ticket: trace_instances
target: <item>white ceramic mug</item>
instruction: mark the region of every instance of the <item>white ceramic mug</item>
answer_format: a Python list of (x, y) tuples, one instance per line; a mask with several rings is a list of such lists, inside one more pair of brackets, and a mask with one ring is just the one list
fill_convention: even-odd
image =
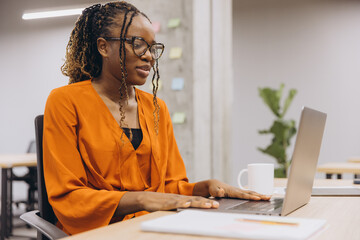
[[(247, 169), (244, 169), (239, 172), (237, 181), (240, 189), (247, 190), (255, 191), (255, 192), (266, 195), (271, 195), (273, 194), (274, 186), (274, 164), (262, 163), (255, 163), (253, 164), (249, 164), (247, 165)], [(248, 173), (248, 189), (244, 188), (242, 184), (241, 183), (241, 179), (242, 175), (246, 172)]]

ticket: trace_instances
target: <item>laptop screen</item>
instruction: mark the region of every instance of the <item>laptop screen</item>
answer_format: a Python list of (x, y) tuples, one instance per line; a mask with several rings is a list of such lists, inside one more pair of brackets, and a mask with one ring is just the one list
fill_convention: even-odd
[(309, 202), (311, 195), (315, 173), (321, 146), (325, 125), (327, 114), (305, 107), (303, 107), (299, 124), (298, 132), (294, 149), (288, 178), (286, 194), (283, 205), (281, 215), (284, 216), (294, 211)]

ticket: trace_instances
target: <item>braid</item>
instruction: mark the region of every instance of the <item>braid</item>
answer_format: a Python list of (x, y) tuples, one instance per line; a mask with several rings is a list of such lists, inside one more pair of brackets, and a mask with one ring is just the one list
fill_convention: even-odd
[[(87, 80), (100, 76), (102, 69), (102, 57), (98, 51), (97, 46), (97, 38), (111, 35), (110, 27), (119, 25), (116, 16), (123, 15), (120, 37), (121, 38), (119, 52), (121, 76), (121, 82), (119, 90), (120, 96), (119, 108), (120, 112), (120, 127), (126, 126), (125, 121), (125, 112), (123, 104), (124, 100), (128, 104), (129, 97), (127, 89), (127, 76), (125, 42), (123, 39), (126, 35), (134, 17), (140, 14), (146, 18), (151, 22), (147, 16), (131, 4), (124, 1), (110, 2), (104, 5), (96, 4), (85, 9), (76, 22), (74, 28), (71, 33), (69, 41), (66, 48), (65, 63), (61, 66), (61, 70), (64, 75), (69, 77), (69, 84)], [(154, 73), (152, 81), (154, 86), (154, 80), (156, 75), (156, 88), (153, 89), (154, 101), (154, 118), (156, 135), (158, 134), (159, 122), (159, 112), (160, 108), (157, 102), (156, 95), (158, 88), (159, 75), (158, 64), (156, 60), (156, 68), (153, 67)], [(130, 140), (132, 140), (132, 133), (130, 129)]]
[[(124, 122), (125, 118), (125, 112), (123, 109), (123, 104), (122, 100), (125, 99), (126, 101), (126, 106), (128, 103), (129, 97), (127, 89), (126, 78), (127, 80), (126, 60), (125, 42), (123, 39), (120, 43), (121, 48), (120, 46), (119, 52), (121, 63), (122, 76), (121, 80), (121, 84), (119, 90), (120, 93), (119, 108), (121, 116), (120, 121), (120, 126), (126, 126), (126, 123)], [(121, 39), (125, 38), (126, 35), (129, 27), (132, 22), (133, 17), (135, 16), (136, 12), (133, 12), (127, 25), (125, 29), (124, 27), (126, 23), (126, 19), (128, 12), (125, 13), (124, 22), (121, 30), (120, 37)], [(129, 128), (130, 132), (129, 137), (130, 141), (132, 141), (132, 132)]]
[[(160, 78), (158, 66), (158, 61), (157, 59), (153, 68), (154, 73), (152, 77), (153, 95), (153, 100), (154, 106), (155, 108), (153, 112), (154, 122), (154, 126), (156, 134), (158, 135), (159, 125), (160, 116), (159, 111), (160, 113), (160, 107), (157, 101), (157, 97), (156, 97), (159, 86), (159, 78)], [(156, 81), (155, 79), (156, 76)]]

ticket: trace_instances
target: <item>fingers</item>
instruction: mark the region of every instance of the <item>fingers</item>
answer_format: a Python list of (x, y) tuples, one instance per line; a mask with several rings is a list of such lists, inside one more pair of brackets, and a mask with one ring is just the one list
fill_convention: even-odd
[(272, 195), (266, 195), (260, 194), (256, 192), (252, 191), (246, 191), (248, 195), (249, 194), (255, 196), (261, 197), (260, 198), (260, 200), (270, 200), (271, 196)]
[(215, 180), (210, 180), (209, 183), (209, 192), (210, 196), (214, 197), (218, 197), (222, 198), (224, 197), (228, 197), (227, 194), (227, 190), (226, 192), (227, 185), (224, 184), (219, 181)]
[(238, 198), (252, 200), (268, 200), (272, 197), (271, 196), (263, 195), (253, 191), (243, 190), (240, 189), (220, 182), (213, 182), (213, 184), (209, 186), (209, 192), (211, 196), (216, 197), (221, 197)]
[(154, 192), (143, 192), (139, 195), (138, 200), (140, 205), (142, 209), (150, 212), (162, 210), (170, 210), (178, 208), (187, 208), (191, 206), (191, 201), (189, 201), (189, 197), (175, 194), (160, 193)]
[(190, 208), (188, 207), (197, 208), (219, 208), (219, 203), (213, 200), (201, 197), (187, 196), (175, 194), (159, 193), (146, 192), (146, 198), (140, 198), (144, 210), (152, 212), (152, 211), (165, 210), (170, 210), (180, 208)]
[(182, 207), (184, 208), (187, 208), (191, 206), (191, 202), (189, 201), (188, 201), (184, 204), (183, 205)]
[(192, 197), (179, 195), (176, 195), (174, 199), (173, 199), (164, 205), (169, 209), (185, 208), (194, 207), (194, 200), (190, 199), (194, 197)]
[(192, 197), (189, 199), (191, 204), (190, 205), (189, 207), (198, 208), (217, 208), (219, 207), (219, 203), (216, 201), (201, 197)]
[(213, 185), (215, 186), (210, 186), (209, 189), (210, 196), (215, 197), (224, 198), (222, 197), (227, 197), (224, 188), (220, 187), (221, 186)]
[(216, 201), (201, 197), (186, 197), (184, 196), (182, 197), (186, 199), (181, 201), (184, 201), (177, 207), (188, 208), (190, 207), (195, 208), (217, 208), (219, 207), (219, 203), (217, 202)]
[(232, 198), (239, 198), (251, 200), (270, 200), (271, 196), (267, 195), (263, 195), (253, 191), (242, 190), (237, 188), (235, 188), (236, 190), (231, 194), (230, 194)]

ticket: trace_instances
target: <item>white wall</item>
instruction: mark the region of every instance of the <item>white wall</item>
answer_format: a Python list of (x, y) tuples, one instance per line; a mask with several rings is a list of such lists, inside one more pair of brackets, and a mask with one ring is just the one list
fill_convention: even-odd
[[(0, 84), (0, 108), (1, 112), (0, 123), (0, 154), (23, 153), (27, 150), (30, 141), (35, 138), (34, 127), (34, 117), (43, 113), (46, 100), (48, 95), (52, 89), (67, 84), (68, 80), (60, 73), (60, 66), (62, 65), (65, 52), (65, 48), (75, 21), (76, 17), (42, 20), (25, 21), (21, 19), (22, 13), (27, 10), (40, 9), (45, 5), (40, 1), (8, 1), (0, 1), (0, 69), (1, 75)], [(25, 199), (27, 186), (23, 183), (17, 181), (14, 185), (14, 200)], [(21, 175), (26, 172), (26, 168), (18, 168), (14, 171)], [(70, 1), (64, 1), (60, 6), (66, 6)], [(57, 3), (51, 2), (48, 6), (55, 7)]]
[[(25, 152), (29, 143), (34, 137), (34, 117), (39, 114), (43, 113), (45, 103), (50, 90), (59, 86), (66, 85), (68, 80), (60, 73), (60, 67), (63, 63), (63, 59), (65, 55), (65, 49), (72, 29), (77, 17), (60, 18), (25, 21), (21, 19), (22, 13), (27, 10), (39, 9), (45, 5), (40, 1), (30, 1), (21, 0), (19, 1), (1, 1), (0, 6), (0, 67), (1, 71), (0, 106), (1, 111), (0, 126), (0, 153), (21, 153)], [(67, 0), (62, 3), (58, 3), (59, 6), (67, 6)], [(49, 3), (50, 8), (56, 6), (56, 3)]]
[[(266, 147), (270, 142), (270, 138), (258, 135), (257, 130), (268, 128), (273, 120), (273, 116), (262, 101), (258, 94), (258, 87), (277, 87), (282, 83), (286, 84), (285, 93), (291, 88), (295, 88), (299, 91), (285, 118), (298, 120), (302, 104), (328, 113), (327, 121), (319, 163), (341, 161), (346, 161), (349, 156), (360, 155), (360, 46), (360, 2), (348, 0), (326, 1), (322, 0), (302, 1), (235, 0), (233, 4), (233, 58), (234, 70), (233, 143), (232, 147), (233, 175), (233, 183), (238, 172), (249, 163), (258, 162), (275, 162), (272, 158), (259, 152), (255, 147)], [(324, 178), (323, 173), (316, 176)]]

